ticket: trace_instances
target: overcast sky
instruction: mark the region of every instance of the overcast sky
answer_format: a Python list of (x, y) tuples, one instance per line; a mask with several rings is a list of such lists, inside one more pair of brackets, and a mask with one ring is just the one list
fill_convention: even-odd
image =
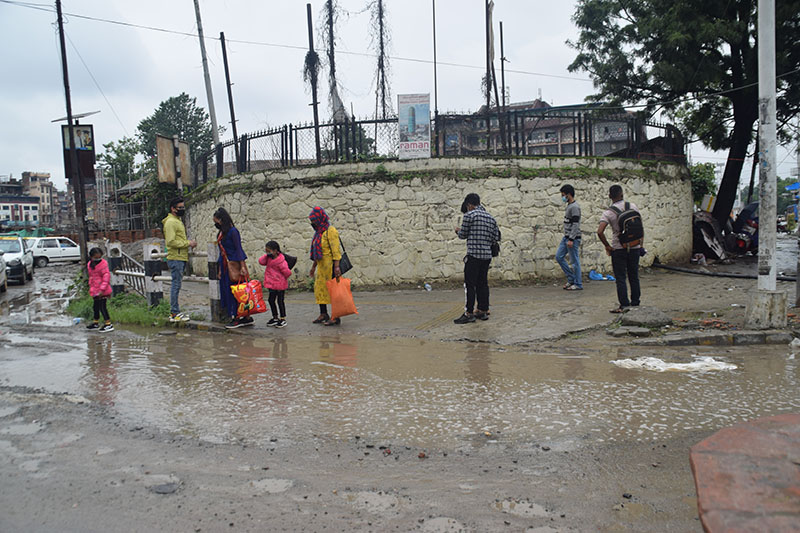
[[(86, 121), (94, 124), (97, 146), (124, 136), (134, 136), (139, 121), (152, 113), (161, 101), (185, 91), (207, 108), (198, 38), (66, 16), (66, 29), (73, 112), (102, 111)], [(305, 0), (200, 0), (205, 35), (216, 38), (225, 31), (239, 133), (312, 120), (310, 99), (302, 79), (302, 65), (307, 45)], [(3, 51), (0, 111), (4, 124), (0, 145), (0, 174), (18, 177), (26, 170), (49, 172), (58, 188), (65, 188), (59, 127), (50, 120), (66, 115), (53, 1), (33, 0), (28, 4), (44, 6), (44, 11), (0, 2), (0, 47)], [(594, 91), (586, 73), (568, 73), (567, 67), (576, 54), (565, 42), (578, 34), (571, 21), (574, 1), (555, 2), (540, 0), (496, 0), (495, 26), (503, 20), (507, 69), (506, 82), (513, 102), (534, 100), (541, 89), (542, 98), (553, 105), (577, 104)], [(481, 106), (480, 84), (484, 62), (483, 0), (437, 0), (439, 111), (474, 111)], [(431, 0), (386, 0), (391, 41), (390, 81), (393, 94), (430, 92), (433, 107)], [(363, 10), (369, 0), (338, 0), (347, 13), (340, 18), (337, 65), (344, 103), (360, 117), (374, 113), (375, 58), (358, 54), (371, 54), (370, 15)], [(63, 10), (68, 13), (196, 34), (194, 0), (63, 0)], [(228, 128), (222, 139), (230, 138), (230, 124), (221, 49), (218, 40), (206, 40), (218, 122)], [(725, 163), (725, 154), (712, 154), (695, 145), (690, 149), (694, 162)], [(778, 175), (787, 176), (796, 159), (784, 147), (778, 152)], [(312, 1), (316, 46), (322, 45), (318, 38), (322, 0)]]

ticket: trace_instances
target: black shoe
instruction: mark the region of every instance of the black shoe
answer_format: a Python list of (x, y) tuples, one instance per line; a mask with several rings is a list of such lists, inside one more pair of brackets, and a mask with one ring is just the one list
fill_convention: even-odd
[(287, 323), (285, 319), (279, 319), (277, 323), (276, 323), (274, 327), (278, 328), (282, 328), (286, 327)]
[(252, 326), (254, 325), (254, 321), (252, 317), (248, 316), (246, 317), (242, 317), (240, 320), (240, 325), (243, 326)]
[(480, 320), (485, 321), (489, 319), (489, 317), (488, 313), (478, 311), (473, 315), (476, 319)]
[(467, 315), (469, 314), (464, 313), (458, 318), (454, 320), (455, 325), (456, 324), (463, 324), (475, 322), (476, 320), (475, 316), (471, 314)]
[(244, 325), (239, 318), (235, 318), (237, 319), (233, 319), (230, 323), (225, 326), (226, 329), (235, 329), (240, 327)]
[(101, 332), (109, 332), (114, 331), (114, 328), (112, 324), (108, 323), (109, 324), (105, 324), (101, 327), (100, 327), (98, 331)]
[(92, 330), (97, 329), (101, 328), (100, 327), (98, 322), (94, 322), (89, 325), (86, 326), (86, 329)]
[(277, 326), (281, 321), (279, 318), (275, 317), (272, 317), (266, 324), (266, 326), (273, 327)]

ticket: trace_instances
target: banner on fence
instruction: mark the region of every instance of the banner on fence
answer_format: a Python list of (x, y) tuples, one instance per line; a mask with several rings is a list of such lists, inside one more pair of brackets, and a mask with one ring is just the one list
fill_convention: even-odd
[(398, 157), (402, 159), (431, 158), (430, 135), (430, 94), (408, 94), (406, 95), (398, 95), (398, 136), (399, 142)]

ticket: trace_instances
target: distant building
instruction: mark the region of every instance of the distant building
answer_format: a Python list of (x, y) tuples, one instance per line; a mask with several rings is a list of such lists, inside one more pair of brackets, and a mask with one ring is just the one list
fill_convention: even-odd
[(649, 125), (659, 128), (663, 136), (648, 141), (646, 124), (632, 113), (622, 110), (615, 113), (604, 112), (597, 104), (582, 104), (554, 107), (539, 99), (531, 101), (508, 104), (504, 114), (495, 107), (488, 112), (485, 105), (476, 113), (465, 115), (439, 115), (439, 153), (445, 155), (479, 155), (503, 153), (506, 144), (509, 153), (516, 155), (577, 155), (661, 158), (683, 158), (683, 141), (676, 129), (668, 125)]
[(72, 187), (68, 185), (68, 191), (56, 191), (57, 199), (56, 198), (57, 208), (55, 214), (55, 219), (54, 226), (63, 232), (72, 232), (77, 231), (76, 226), (76, 221)]
[(55, 189), (50, 179), (50, 174), (41, 172), (26, 172), (22, 172), (22, 181), (23, 191), (26, 195), (39, 198), (39, 203), (38, 210), (40, 223), (45, 226), (51, 226), (55, 223), (54, 211), (56, 194)]
[(40, 199), (36, 197), (21, 195), (0, 195), (0, 224), (6, 227), (32, 227), (40, 225), (39, 210), (39, 205)]
[(24, 195), (22, 182), (9, 177), (4, 176), (0, 178), (0, 195), (23, 196)]

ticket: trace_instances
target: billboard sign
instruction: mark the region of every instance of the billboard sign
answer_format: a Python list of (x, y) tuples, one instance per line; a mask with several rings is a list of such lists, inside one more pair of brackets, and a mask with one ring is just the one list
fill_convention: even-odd
[(398, 95), (398, 135), (399, 143), (398, 158), (403, 159), (431, 158), (430, 133), (430, 94), (408, 94), (406, 95)]
[[(176, 161), (175, 144), (173, 138), (168, 137), (157, 134), (156, 139), (158, 170), (158, 181), (164, 183), (171, 183), (175, 184), (177, 182)], [(178, 151), (179, 169), (183, 185), (190, 186), (192, 182), (189, 151), (189, 144), (183, 141), (178, 141)]]
[[(78, 164), (78, 176), (83, 184), (92, 184), (95, 180), (94, 170), (95, 158), (95, 141), (92, 125), (79, 124), (73, 126), (73, 135)], [(71, 175), (70, 166), (70, 156), (69, 125), (62, 125), (62, 144), (64, 156), (65, 171), (65, 175), (69, 181)]]

